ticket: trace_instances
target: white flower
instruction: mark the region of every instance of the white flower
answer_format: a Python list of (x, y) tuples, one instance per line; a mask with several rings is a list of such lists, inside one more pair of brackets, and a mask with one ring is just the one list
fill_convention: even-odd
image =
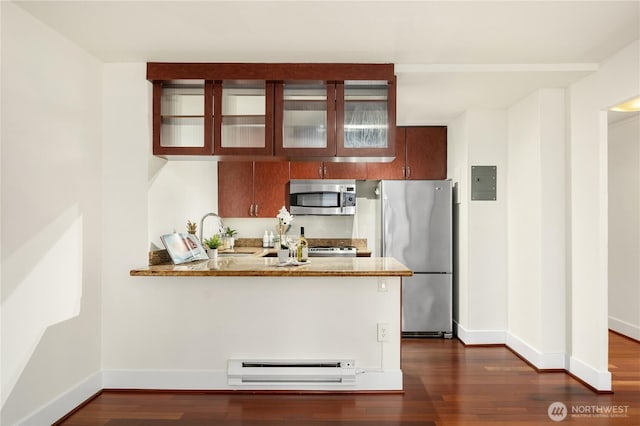
[(280, 238), (280, 248), (284, 249), (288, 248), (288, 243), (285, 237), (286, 233), (290, 227), (290, 223), (293, 221), (293, 217), (286, 209), (284, 205), (279, 211), (276, 217), (278, 221), (276, 228)]
[(278, 223), (285, 226), (290, 224), (293, 220), (293, 216), (288, 212), (285, 206), (283, 206), (279, 211), (276, 217), (278, 219)]

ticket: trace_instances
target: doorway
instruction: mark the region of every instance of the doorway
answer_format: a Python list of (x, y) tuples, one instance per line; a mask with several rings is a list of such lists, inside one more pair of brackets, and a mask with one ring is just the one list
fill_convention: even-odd
[(609, 237), (608, 254), (608, 327), (615, 332), (640, 341), (640, 112), (622, 112), (608, 111), (607, 147), (608, 153), (608, 230)]

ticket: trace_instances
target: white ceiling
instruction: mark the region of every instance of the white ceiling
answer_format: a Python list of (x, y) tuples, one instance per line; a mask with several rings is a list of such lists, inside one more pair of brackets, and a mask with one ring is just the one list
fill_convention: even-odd
[(640, 37), (640, 1), (392, 1), (296, 1), (274, 1), (16, 1), (18, 5), (104, 62), (190, 61), (209, 62), (362, 62), (395, 63), (398, 80), (398, 124), (444, 124), (468, 108), (506, 108), (538, 87), (564, 87), (594, 71), (600, 62)]

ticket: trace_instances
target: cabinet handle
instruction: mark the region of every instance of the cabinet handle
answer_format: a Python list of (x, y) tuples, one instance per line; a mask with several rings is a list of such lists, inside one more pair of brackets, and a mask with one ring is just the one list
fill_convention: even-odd
[(321, 179), (323, 175), (323, 168), (321, 165), (318, 169), (318, 174)]
[(406, 177), (410, 177), (411, 173), (410, 166), (407, 166), (406, 168), (407, 172)]
[(254, 216), (253, 212), (254, 208), (254, 204), (251, 204), (250, 207), (249, 214), (251, 217)]
[(259, 205), (255, 204), (254, 215), (255, 216), (257, 217), (258, 215), (258, 206)]
[(403, 165), (402, 170), (402, 176), (405, 177), (406, 177), (406, 169)]
[(323, 177), (326, 176), (327, 172), (327, 170), (326, 166), (323, 166)]

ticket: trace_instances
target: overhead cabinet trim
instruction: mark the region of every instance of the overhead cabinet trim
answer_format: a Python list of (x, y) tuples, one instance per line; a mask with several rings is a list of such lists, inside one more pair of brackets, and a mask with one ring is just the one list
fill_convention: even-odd
[(149, 62), (147, 66), (147, 80), (152, 81), (191, 79), (217, 80), (236, 79), (281, 81), (288, 80), (321, 80), (330, 81), (353, 80), (386, 80), (394, 83), (394, 64), (332, 63), (183, 63)]

